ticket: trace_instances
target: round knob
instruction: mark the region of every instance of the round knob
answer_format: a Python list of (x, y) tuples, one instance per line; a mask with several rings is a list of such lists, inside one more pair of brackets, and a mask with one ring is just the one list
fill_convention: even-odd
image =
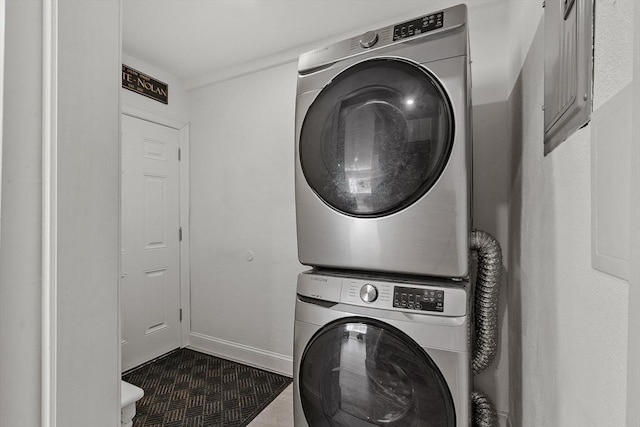
[(374, 285), (366, 284), (361, 288), (360, 292), (360, 296), (363, 301), (369, 303), (373, 302), (376, 300), (378, 296), (378, 292)]
[(378, 35), (377, 33), (372, 31), (368, 31), (361, 36), (359, 41), (360, 45), (364, 48), (369, 48), (373, 46), (377, 43), (378, 39)]

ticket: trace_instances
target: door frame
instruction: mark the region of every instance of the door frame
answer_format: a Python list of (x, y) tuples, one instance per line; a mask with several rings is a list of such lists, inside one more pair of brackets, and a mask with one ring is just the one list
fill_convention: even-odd
[[(190, 325), (190, 220), (189, 214), (190, 194), (189, 172), (190, 168), (190, 123), (163, 115), (150, 110), (131, 104), (122, 101), (120, 110), (121, 114), (178, 130), (180, 139), (179, 144), (180, 151), (179, 172), (179, 208), (180, 226), (182, 230), (182, 239), (179, 243), (180, 264), (180, 307), (182, 311), (180, 342), (180, 347), (183, 348), (189, 345)], [(120, 218), (120, 228), (122, 228), (122, 218)], [(121, 314), (121, 302), (118, 308)], [(122, 342), (122, 336), (119, 341)]]
[[(636, 404), (640, 398), (640, 367), (637, 362), (640, 358), (640, 224), (638, 220), (640, 212), (640, 124), (634, 120), (632, 133), (631, 172), (630, 216), (631, 220), (630, 231), (631, 236), (630, 251), (630, 272), (628, 294), (629, 301), (628, 310), (627, 369), (627, 406), (626, 411), (627, 425), (631, 426), (640, 424), (640, 407)], [(633, 59), (632, 90), (633, 105), (632, 110), (635, 118), (640, 112), (640, 48), (640, 2), (634, 2), (634, 33), (633, 37), (635, 45)]]
[[(121, 41), (121, 18), (122, 0), (111, 0), (102, 2), (106, 9), (95, 9), (79, 2), (65, 2), (50, 0), (41, 2), (35, 9), (20, 7), (20, 13), (27, 13), (28, 26), (42, 29), (40, 49), (33, 52), (41, 55), (41, 88), (41, 101), (35, 105), (31, 100), (26, 101), (29, 112), (41, 111), (42, 170), (41, 227), (41, 315), (33, 321), (40, 321), (40, 385), (29, 384), (28, 389), (40, 392), (40, 400), (32, 402), (34, 409), (38, 406), (42, 427), (57, 427), (59, 417), (88, 416), (110, 423), (119, 420), (120, 398), (120, 356), (119, 307), (119, 289), (110, 287), (116, 280), (119, 251), (119, 238), (112, 235), (118, 231), (118, 220), (111, 215), (118, 210), (119, 171), (112, 166), (118, 165), (119, 129), (119, 80)], [(107, 209), (92, 209), (75, 231), (90, 231), (98, 224), (104, 227), (101, 231), (110, 235), (103, 241), (89, 241), (93, 236), (80, 235), (71, 243), (60, 243), (59, 234), (72, 226), (61, 220), (70, 207), (58, 204), (59, 198), (73, 192), (72, 179), (85, 176), (88, 169), (79, 167), (59, 174), (59, 159), (67, 158), (70, 147), (78, 147), (81, 142), (74, 138), (58, 140), (60, 135), (67, 135), (71, 126), (81, 126), (81, 131), (90, 133), (94, 124), (105, 125), (108, 133), (94, 135), (100, 146), (86, 143), (87, 151), (77, 153), (80, 160), (108, 166), (108, 174), (97, 176), (94, 183), (101, 190), (108, 189), (108, 193), (85, 191), (80, 197), (92, 196), (85, 201)], [(83, 288), (100, 287), (110, 298), (100, 301), (89, 301), (86, 294), (69, 293), (65, 285), (74, 291), (81, 286), (74, 279), (79, 268), (66, 268), (72, 264), (74, 252), (87, 249), (93, 243), (88, 259), (102, 269), (87, 267), (79, 272), (90, 279)], [(71, 378), (60, 381), (59, 371), (66, 375), (70, 367), (88, 364), (99, 365), (82, 379), (100, 380), (100, 388), (113, 387), (113, 392), (94, 400), (95, 395), (70, 386)], [(59, 339), (61, 328), (69, 328), (77, 305), (93, 306), (87, 302), (96, 302), (83, 320), (91, 321), (91, 334), (101, 338), (90, 343), (73, 333), (78, 331), (65, 329), (64, 340)], [(85, 25), (77, 25), (60, 30), (60, 25), (71, 21), (94, 24), (97, 29), (114, 28), (114, 33), (99, 37)], [(88, 94), (82, 90), (88, 86), (95, 87), (103, 93), (109, 93), (109, 97), (96, 99), (93, 93)], [(60, 64), (73, 64), (77, 72), (71, 77), (60, 72)], [(85, 36), (101, 45), (72, 45), (71, 41)], [(77, 407), (71, 408), (66, 404), (71, 397)], [(76, 105), (91, 105), (89, 109), (78, 109)], [(59, 93), (66, 93), (62, 100)]]

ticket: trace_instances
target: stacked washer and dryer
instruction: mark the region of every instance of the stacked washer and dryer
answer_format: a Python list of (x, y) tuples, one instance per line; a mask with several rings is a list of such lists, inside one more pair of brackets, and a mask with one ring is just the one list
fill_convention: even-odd
[(461, 5), (373, 31), (302, 55), (299, 60), (296, 111), (295, 185), (299, 261), (314, 268), (298, 276), (294, 337), (294, 418), (296, 427), (345, 426), (373, 426), (468, 427), (471, 415), (471, 353), (470, 336), (473, 325), (469, 264), (471, 217), (471, 164), (470, 67), (466, 5)]

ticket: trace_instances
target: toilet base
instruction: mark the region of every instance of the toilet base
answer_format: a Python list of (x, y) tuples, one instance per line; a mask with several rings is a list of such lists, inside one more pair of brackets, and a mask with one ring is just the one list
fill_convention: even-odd
[(140, 388), (121, 380), (121, 427), (132, 427), (133, 423), (133, 419), (136, 413), (136, 402), (144, 396), (144, 391)]
[(135, 402), (121, 409), (121, 427), (132, 427), (133, 423), (133, 419), (136, 413), (136, 406)]

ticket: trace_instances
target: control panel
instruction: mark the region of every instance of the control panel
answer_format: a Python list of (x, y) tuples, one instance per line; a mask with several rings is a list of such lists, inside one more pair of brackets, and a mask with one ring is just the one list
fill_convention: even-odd
[(394, 26), (393, 29), (393, 41), (418, 35), (426, 32), (435, 30), (443, 27), (443, 12), (433, 14), (411, 20)]
[(444, 312), (444, 290), (415, 288), (395, 286), (394, 289), (393, 308), (404, 308), (412, 310)]
[(416, 314), (457, 317), (467, 315), (468, 293), (468, 283), (453, 284), (435, 281), (401, 280), (378, 280), (360, 275), (344, 276), (311, 272), (305, 272), (298, 275), (297, 295), (336, 304), (345, 304), (363, 307), (404, 312)]
[(399, 311), (417, 314), (425, 314), (447, 316), (464, 316), (467, 311), (467, 291), (464, 285), (455, 286), (447, 285), (441, 286), (429, 283), (424, 284), (410, 281), (400, 281), (394, 282), (363, 278), (350, 277), (338, 278), (334, 276), (335, 280), (340, 281), (340, 295), (339, 302), (348, 304), (380, 309)]
[[(451, 37), (455, 37), (447, 51), (448, 56), (466, 55), (467, 51), (466, 41), (467, 7), (463, 3), (455, 6), (397, 24), (368, 31), (358, 36), (307, 52), (299, 57), (298, 70), (302, 72), (313, 70), (319, 67), (331, 64), (338, 60), (342, 60), (397, 44), (409, 39), (421, 37), (425, 42), (431, 38), (426, 35), (444, 32), (450, 32)], [(435, 53), (429, 58), (436, 59), (441, 59), (440, 55)], [(461, 29), (454, 34), (452, 30)]]

